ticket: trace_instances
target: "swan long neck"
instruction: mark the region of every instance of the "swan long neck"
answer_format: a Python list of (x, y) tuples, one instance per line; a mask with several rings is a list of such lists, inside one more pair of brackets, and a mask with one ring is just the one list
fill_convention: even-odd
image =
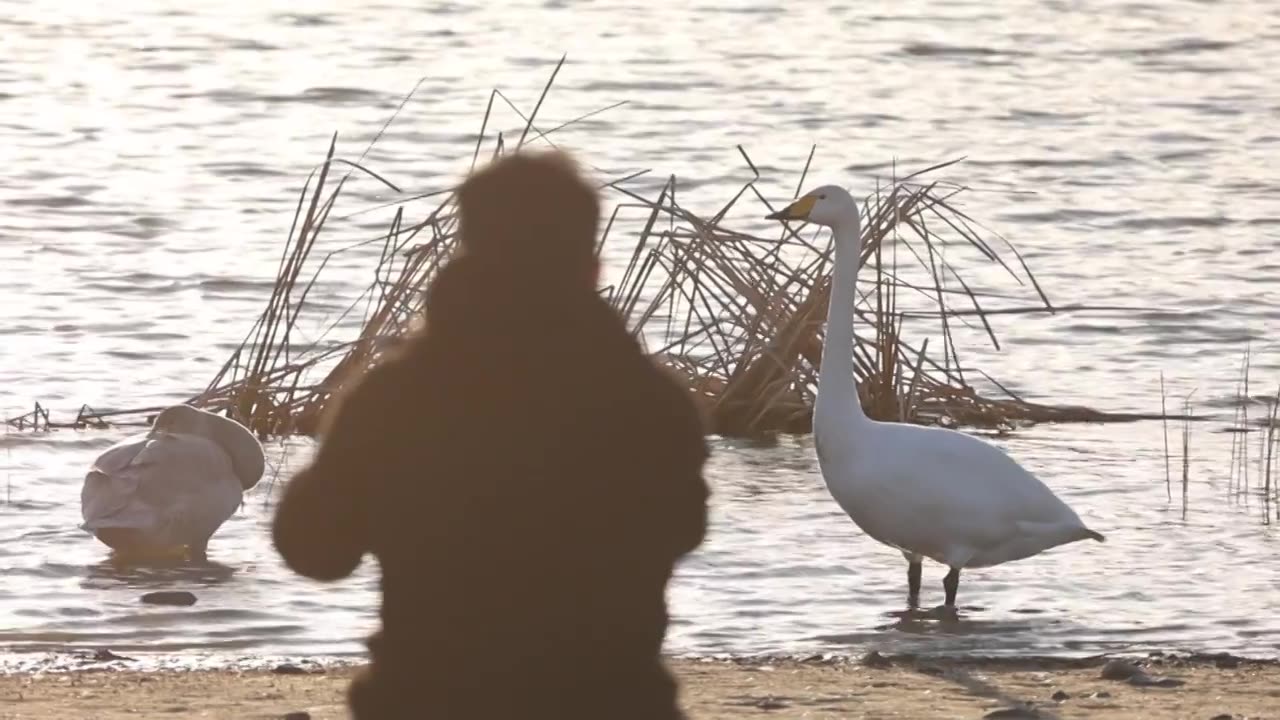
[(860, 403), (855, 380), (853, 358), (855, 337), (853, 331), (856, 277), (860, 266), (861, 246), (860, 222), (857, 210), (853, 208), (848, 215), (832, 225), (835, 243), (834, 264), (819, 378), (818, 396), (829, 401), (822, 404), (848, 418), (863, 420), (867, 419)]

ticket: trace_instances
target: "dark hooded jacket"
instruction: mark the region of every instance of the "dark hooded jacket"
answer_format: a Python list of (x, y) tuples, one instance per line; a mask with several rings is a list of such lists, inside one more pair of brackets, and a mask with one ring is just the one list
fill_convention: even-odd
[(350, 690), (357, 719), (380, 718), (572, 718), (661, 720), (678, 717), (675, 685), (659, 656), (668, 619), (664, 593), (677, 559), (699, 545), (705, 533), (707, 490), (700, 471), (708, 454), (698, 414), (688, 395), (648, 360), (613, 310), (589, 287), (556, 287), (526, 273), (463, 255), (443, 269), (430, 290), (426, 329), (368, 374), (338, 405), (312, 463), (291, 480), (276, 513), (273, 539), (289, 567), (319, 580), (341, 578), (354, 570), (364, 553), (376, 555), (382, 571), (382, 629), (370, 640), (371, 666)]

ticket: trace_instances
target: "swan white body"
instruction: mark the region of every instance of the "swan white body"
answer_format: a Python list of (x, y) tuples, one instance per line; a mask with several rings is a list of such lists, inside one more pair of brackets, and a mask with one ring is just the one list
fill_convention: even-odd
[(920, 560), (927, 557), (952, 569), (945, 582), (948, 606), (952, 606), (961, 568), (986, 567), (1031, 556), (1059, 545), (1085, 539), (1103, 540), (1043, 483), (998, 448), (975, 437), (952, 430), (873, 421), (864, 415), (856, 388), (853, 363), (855, 282), (861, 255), (858, 206), (849, 194), (837, 186), (826, 186), (814, 190), (769, 218), (807, 221), (832, 228), (835, 238), (835, 263), (814, 415), (814, 430), (820, 467), (830, 493), (855, 524), (874, 539), (901, 551), (909, 562), (909, 594), (913, 605), (919, 589)]
[(86, 476), (81, 495), (83, 528), (117, 551), (129, 555), (172, 555), (176, 553), (203, 554), (209, 539), (238, 508), (244, 491), (256, 484), (264, 472), (265, 460), (261, 445), (246, 428), (230, 419), (183, 404), (163, 410), (147, 433), (124, 440), (100, 454)]

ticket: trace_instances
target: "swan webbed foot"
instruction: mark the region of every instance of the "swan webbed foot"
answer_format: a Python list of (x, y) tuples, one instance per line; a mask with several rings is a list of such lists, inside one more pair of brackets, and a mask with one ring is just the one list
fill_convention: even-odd
[(943, 583), (945, 594), (945, 607), (951, 608), (955, 607), (956, 596), (958, 588), (960, 575), (960, 568), (953, 567), (945, 577)]
[(918, 603), (921, 585), (922, 569), (922, 563), (918, 560), (909, 560), (908, 569), (908, 604), (909, 608), (914, 609), (918, 607)]

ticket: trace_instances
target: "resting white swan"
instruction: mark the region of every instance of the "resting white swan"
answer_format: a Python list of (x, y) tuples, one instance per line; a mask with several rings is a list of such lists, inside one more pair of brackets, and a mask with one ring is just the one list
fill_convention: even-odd
[(1104, 536), (1091, 530), (1046, 486), (998, 448), (970, 435), (946, 429), (872, 421), (863, 413), (855, 382), (853, 365), (855, 284), (861, 253), (859, 206), (846, 191), (836, 186), (824, 186), (812, 191), (767, 218), (805, 221), (832, 228), (835, 245), (834, 267), (813, 423), (819, 464), (829, 490), (844, 511), (870, 537), (901, 551), (908, 561), (909, 602), (913, 607), (918, 600), (922, 558), (929, 558), (951, 568), (944, 581), (946, 607), (954, 607), (961, 569), (990, 566), (1031, 556), (1056, 546), (1085, 539), (1104, 541)]
[(162, 410), (147, 433), (126, 439), (101, 454), (87, 473), (81, 495), (83, 528), (121, 554), (133, 556), (203, 556), (209, 539), (240, 505), (243, 492), (256, 484), (264, 472), (265, 460), (260, 442), (244, 427), (231, 419), (186, 405), (177, 405)]

